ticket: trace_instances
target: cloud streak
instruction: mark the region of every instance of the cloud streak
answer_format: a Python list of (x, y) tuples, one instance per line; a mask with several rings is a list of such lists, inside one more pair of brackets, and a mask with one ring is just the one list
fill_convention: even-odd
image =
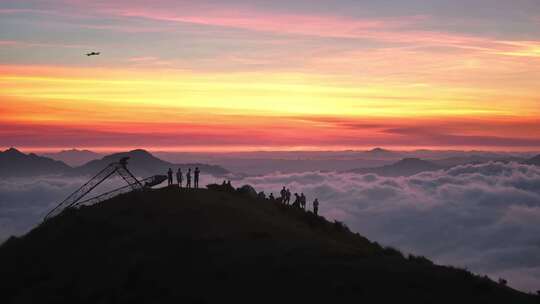
[(431, 46), (441, 46), (460, 49), (465, 51), (505, 56), (532, 57), (539, 57), (540, 41), (514, 40), (504, 40), (486, 36), (452, 32), (434, 29), (421, 29), (430, 27), (433, 23), (433, 16), (421, 15), (370, 18), (370, 17), (357, 18), (328, 14), (324, 15), (310, 14), (290, 14), (264, 11), (252, 8), (241, 7), (231, 8), (219, 6), (204, 7), (199, 11), (195, 9), (188, 10), (181, 13), (168, 9), (161, 9), (113, 4), (109, 6), (101, 6), (101, 12), (121, 17), (134, 18), (141, 18), (163, 22), (184, 23), (207, 26), (231, 28), (291, 35), (302, 35), (331, 38), (364, 39), (386, 43)]

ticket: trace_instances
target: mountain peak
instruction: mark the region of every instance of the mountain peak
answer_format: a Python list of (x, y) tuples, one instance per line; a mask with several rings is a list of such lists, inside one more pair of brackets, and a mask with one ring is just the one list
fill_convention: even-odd
[(24, 155), (24, 153), (20, 152), (20, 151), (13, 147), (10, 148), (4, 151), (4, 153), (12, 155)]
[(132, 150), (126, 153), (131, 154), (138, 154), (151, 155), (153, 156), (150, 152), (144, 149), (136, 149)]
[(131, 158), (130, 161), (139, 161), (141, 160), (148, 161), (148, 160), (164, 162), (160, 159), (156, 157), (152, 154), (146, 150), (142, 149), (136, 149), (132, 150), (123, 152), (119, 152), (107, 155), (102, 158), (104, 160), (110, 161), (114, 161), (123, 157), (128, 156)]
[[(93, 160), (75, 169), (75, 173), (83, 175), (89, 175), (94, 174), (112, 162), (118, 161), (123, 157), (129, 157), (128, 166), (136, 176), (145, 176), (166, 173), (169, 168), (182, 168), (182, 170), (196, 164), (175, 164), (162, 160), (146, 150), (142, 149), (137, 149), (129, 151), (116, 153), (104, 156), (100, 159)], [(203, 164), (198, 165), (205, 174), (222, 175), (228, 173), (228, 171), (222, 167)]]
[(10, 148), (0, 153), (0, 173), (0, 177), (12, 177), (35, 176), (56, 175), (68, 172), (71, 168), (63, 162), (57, 161), (47, 157), (39, 156), (33, 153), (25, 154), (14, 148)]
[(392, 151), (388, 150), (378, 147), (372, 149), (367, 151), (367, 152), (372, 153), (388, 153)]

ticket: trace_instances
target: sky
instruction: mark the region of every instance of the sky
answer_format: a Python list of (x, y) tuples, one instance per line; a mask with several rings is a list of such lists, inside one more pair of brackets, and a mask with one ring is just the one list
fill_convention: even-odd
[[(441, 149), (539, 150), (540, 143), (540, 0), (369, 1), (357, 0), (190, 1), (156, 0), (151, 2), (138, 0), (103, 1), (63, 0), (0, 1), (0, 147), (15, 147), (33, 150), (50, 150), (75, 147), (106, 151), (140, 147), (166, 151), (324, 150), (355, 149), (379, 146), (404, 149), (428, 148)], [(83, 54), (98, 50), (102, 55), (88, 57)]]

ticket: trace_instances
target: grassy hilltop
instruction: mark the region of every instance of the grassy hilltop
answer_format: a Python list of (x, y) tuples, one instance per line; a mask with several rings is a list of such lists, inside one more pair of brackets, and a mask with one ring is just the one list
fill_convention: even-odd
[(173, 303), (230, 303), (239, 302), (262, 303), (382, 303), (538, 303), (538, 299), (463, 270), (435, 265), (423, 257), (405, 257), (397, 250), (385, 248), (349, 231), (343, 224), (330, 222), (313, 214), (217, 187), (209, 189), (187, 191), (172, 187), (139, 193), (128, 193), (90, 207), (67, 211), (41, 225), (23, 237), (10, 239), (0, 247), (0, 303)]

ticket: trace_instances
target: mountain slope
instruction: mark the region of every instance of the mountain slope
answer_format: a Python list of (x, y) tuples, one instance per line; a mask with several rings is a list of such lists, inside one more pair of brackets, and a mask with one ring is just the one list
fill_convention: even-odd
[(133, 150), (132, 151), (112, 154), (100, 159), (91, 161), (82, 166), (75, 168), (74, 173), (78, 175), (91, 175), (95, 174), (109, 164), (118, 160), (124, 157), (130, 157), (129, 164), (129, 168), (135, 175), (142, 176), (148, 176), (161, 173), (161, 174), (165, 174), (169, 168), (175, 169), (179, 167), (185, 171), (188, 167), (193, 169), (197, 165), (203, 173), (206, 174), (220, 175), (228, 173), (228, 171), (221, 167), (212, 165), (202, 164), (174, 164), (164, 161), (141, 149)]
[(492, 162), (501, 162), (505, 163), (514, 162), (523, 162), (524, 160), (523, 158), (510, 156), (505, 157), (497, 156), (496, 157), (490, 156), (474, 155), (470, 155), (472, 156), (454, 157), (441, 159), (431, 160), (429, 161), (442, 167), (446, 167), (448, 168), (460, 165), (477, 164)]
[(532, 165), (540, 166), (540, 155), (538, 155), (534, 157), (529, 159), (524, 163)]
[(52, 175), (65, 174), (73, 169), (61, 161), (57, 161), (46, 157), (39, 156), (33, 153), (25, 154), (14, 148), (11, 148), (0, 153), (0, 177), (22, 177), (46, 175)]
[(361, 173), (371, 173), (376, 174), (382, 176), (409, 176), (414, 175), (421, 172), (428, 171), (433, 171), (438, 170), (444, 168), (443, 166), (440, 166), (432, 162), (416, 158), (405, 158), (393, 164), (383, 166), (379, 167), (369, 168), (363, 168), (353, 169), (348, 172)]
[(69, 149), (71, 150), (65, 150), (55, 153), (46, 153), (41, 155), (47, 157), (57, 160), (61, 161), (71, 166), (79, 166), (84, 164), (88, 162), (102, 157), (102, 155), (88, 150)]
[(534, 303), (537, 299), (462, 270), (434, 265), (422, 257), (405, 258), (396, 250), (383, 248), (348, 230), (341, 224), (328, 222), (309, 213), (222, 189), (187, 191), (171, 187), (142, 193), (129, 193), (94, 206), (67, 212), (43, 224), (21, 238), (12, 238), (0, 247), (0, 302), (5, 303), (150, 303), (342, 303), (346, 302), (391, 303)]

